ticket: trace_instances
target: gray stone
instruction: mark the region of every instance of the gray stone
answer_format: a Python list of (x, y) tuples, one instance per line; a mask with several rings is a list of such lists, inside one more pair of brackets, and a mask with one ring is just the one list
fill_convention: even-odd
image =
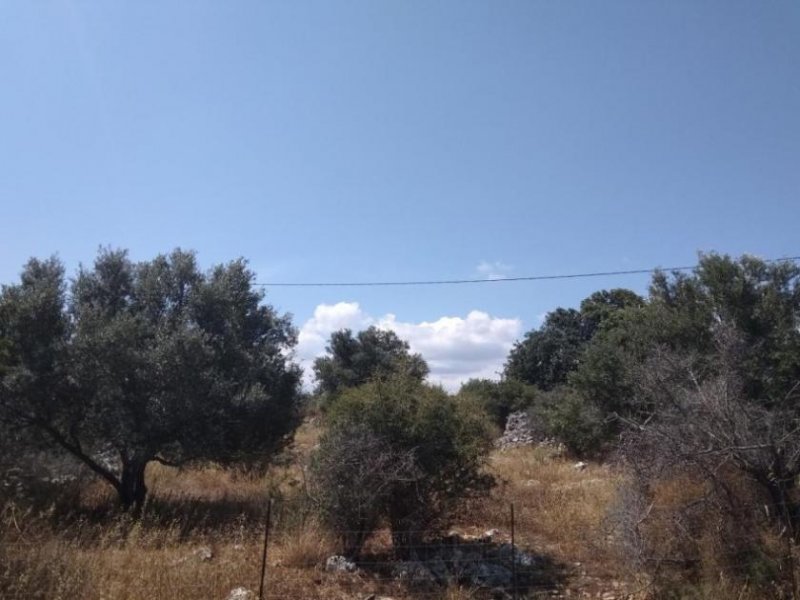
[(534, 437), (526, 411), (519, 411), (510, 414), (507, 419), (504, 433), (496, 442), (496, 446), (502, 449), (507, 449), (526, 445), (530, 445), (534, 443)]
[(243, 587), (233, 588), (225, 600), (255, 600), (255, 593), (248, 589)]
[(417, 561), (405, 561), (397, 563), (393, 566), (392, 571), (395, 578), (413, 583), (437, 583), (437, 578), (424, 563)]
[(328, 558), (326, 562), (325, 570), (329, 572), (354, 572), (357, 567), (355, 563), (340, 555), (335, 555)]

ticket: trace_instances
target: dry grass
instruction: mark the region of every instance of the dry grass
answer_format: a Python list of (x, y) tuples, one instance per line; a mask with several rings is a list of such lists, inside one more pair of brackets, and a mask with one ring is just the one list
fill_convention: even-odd
[(607, 541), (606, 518), (621, 478), (611, 467), (590, 463), (583, 469), (576, 469), (573, 461), (555, 455), (547, 448), (521, 447), (493, 453), (489, 467), (499, 483), (489, 498), (474, 502), (460, 519), (460, 525), (466, 530), (497, 528), (505, 539), (510, 538), (510, 508), (513, 503), (515, 514), (515, 537), (519, 546), (549, 557), (564, 567), (569, 574), (567, 586), (571, 594), (597, 596), (605, 593), (623, 597), (622, 588), (632, 590), (638, 587), (638, 582), (623, 583), (621, 579), (625, 571)]
[(589, 464), (584, 470), (576, 470), (572, 462), (551, 455), (543, 448), (523, 447), (493, 454), (490, 468), (500, 482), (491, 498), (482, 504), (470, 518), (478, 523), (493, 523), (501, 530), (507, 529), (511, 503), (515, 506), (517, 536), (522, 544), (540, 548), (563, 560), (582, 561), (590, 559), (594, 553), (586, 541), (601, 536), (601, 528), (610, 503), (614, 498), (619, 477), (607, 467)]
[[(153, 464), (146, 473), (152, 496), (141, 518), (135, 521), (110, 509), (114, 501), (107, 487), (97, 482), (75, 491), (64, 490), (60, 500), (47, 508), (28, 512), (9, 502), (0, 516), (0, 599), (169, 600), (223, 599), (239, 585), (257, 591), (267, 498), (275, 498), (268, 568), (268, 597), (292, 599), (362, 599), (371, 593), (399, 599), (445, 598), (451, 600), (486, 598), (486, 592), (454, 586), (445, 590), (412, 589), (379, 571), (336, 574), (324, 572), (325, 559), (336, 552), (336, 541), (315, 522), (304, 497), (303, 465), (320, 432), (307, 424), (300, 430), (293, 452), (262, 476), (238, 472), (212, 465), (179, 471)], [(517, 545), (553, 560), (563, 567), (568, 579), (554, 592), (573, 597), (625, 596), (625, 590), (636, 590), (636, 582), (622, 580), (625, 567), (608, 548), (605, 519), (622, 477), (608, 466), (592, 465), (577, 471), (571, 462), (532, 447), (494, 453), (489, 466), (499, 483), (489, 498), (471, 501), (453, 526), (465, 534), (481, 534), (492, 527), (498, 529), (497, 542), (509, 539), (509, 505), (514, 503), (516, 514)], [(720, 584), (704, 596), (697, 587), (688, 598), (747, 597), (747, 590), (727, 588)], [(387, 532), (379, 532), (367, 545), (369, 553), (386, 556), (390, 546)], [(206, 548), (214, 554), (209, 560), (202, 558)], [(730, 596), (710, 595), (723, 590)]]

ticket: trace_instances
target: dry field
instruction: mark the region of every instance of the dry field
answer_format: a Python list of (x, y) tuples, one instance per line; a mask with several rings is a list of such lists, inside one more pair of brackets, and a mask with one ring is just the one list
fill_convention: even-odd
[[(275, 497), (269, 553), (266, 597), (293, 599), (363, 599), (372, 594), (394, 598), (443, 598), (458, 599), (491, 597), (485, 590), (412, 588), (393, 578), (379, 566), (350, 573), (326, 573), (325, 559), (336, 552), (335, 541), (316, 523), (305, 499), (302, 466), (319, 433), (307, 425), (299, 432), (292, 453), (283, 466), (276, 466), (263, 476), (239, 474), (213, 466), (179, 471), (153, 464), (147, 473), (151, 497), (141, 518), (133, 520), (114, 512), (111, 493), (101, 482), (81, 486), (79, 490), (63, 490), (53, 503), (25, 509), (11, 501), (3, 509), (0, 536), (0, 597), (5, 599), (166, 600), (225, 599), (237, 586), (257, 591), (266, 508), (269, 496)], [(591, 465), (578, 471), (572, 461), (554, 456), (537, 447), (494, 452), (489, 465), (499, 484), (489, 498), (471, 501), (456, 518), (452, 528), (463, 536), (477, 536), (496, 528), (492, 542), (502, 543), (510, 538), (510, 506), (514, 504), (516, 545), (549, 560), (559, 575), (546, 585), (529, 589), (524, 597), (615, 598), (647, 598), (647, 585), (613, 552), (606, 520), (620, 477), (609, 466)], [(380, 532), (368, 543), (367, 552), (375, 562), (388, 558), (389, 540), (385, 532)]]

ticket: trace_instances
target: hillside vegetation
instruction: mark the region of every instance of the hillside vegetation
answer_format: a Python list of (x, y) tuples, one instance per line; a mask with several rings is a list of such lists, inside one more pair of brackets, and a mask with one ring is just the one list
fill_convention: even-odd
[[(375, 329), (333, 332), (325, 354), (314, 362), (315, 391), (301, 391), (301, 369), (292, 362), (297, 335), (289, 317), (266, 305), (242, 259), (202, 272), (184, 251), (133, 264), (125, 252), (103, 250), (92, 269), (82, 269), (68, 285), (58, 260), (30, 260), (18, 284), (2, 287), (0, 309), (0, 598), (212, 598), (242, 600), (259, 596), (263, 548), (267, 548), (264, 598), (598, 598), (799, 599), (800, 577), (796, 548), (800, 524), (800, 270), (794, 262), (703, 255), (695, 272), (655, 273), (647, 298), (622, 289), (597, 291), (575, 308), (557, 308), (513, 347), (500, 381), (471, 380), (454, 395), (427, 381), (428, 364), (394, 333)], [(504, 427), (523, 423), (527, 430), (498, 438)]]

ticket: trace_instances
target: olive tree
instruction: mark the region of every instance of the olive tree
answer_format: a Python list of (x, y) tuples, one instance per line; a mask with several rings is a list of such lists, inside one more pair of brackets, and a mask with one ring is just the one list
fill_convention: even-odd
[(411, 353), (408, 342), (398, 337), (396, 333), (372, 326), (355, 334), (349, 329), (343, 329), (332, 333), (326, 347), (326, 354), (314, 360), (313, 369), (317, 385), (315, 392), (322, 407), (326, 408), (342, 391), (365, 384), (372, 378), (396, 374), (403, 374), (418, 381), (423, 381), (428, 373), (428, 365), (420, 354)]
[[(253, 287), (253, 276), (242, 259), (201, 272), (192, 253), (179, 250), (136, 264), (123, 251), (101, 250), (92, 268), (81, 268), (67, 289), (63, 267), (56, 258), (28, 261), (18, 284), (3, 287), (0, 297), (0, 336), (7, 341), (7, 364), (0, 380), (0, 416), (6, 423), (32, 431), (40, 440), (73, 455), (115, 488), (123, 507), (140, 507), (146, 498), (145, 468), (152, 461), (178, 466), (194, 460), (237, 461), (267, 457), (287, 442), (298, 421), (297, 404), (300, 370), (286, 358), (297, 337), (289, 319), (262, 302), (264, 294)], [(112, 455), (119, 468), (97, 457)]]

